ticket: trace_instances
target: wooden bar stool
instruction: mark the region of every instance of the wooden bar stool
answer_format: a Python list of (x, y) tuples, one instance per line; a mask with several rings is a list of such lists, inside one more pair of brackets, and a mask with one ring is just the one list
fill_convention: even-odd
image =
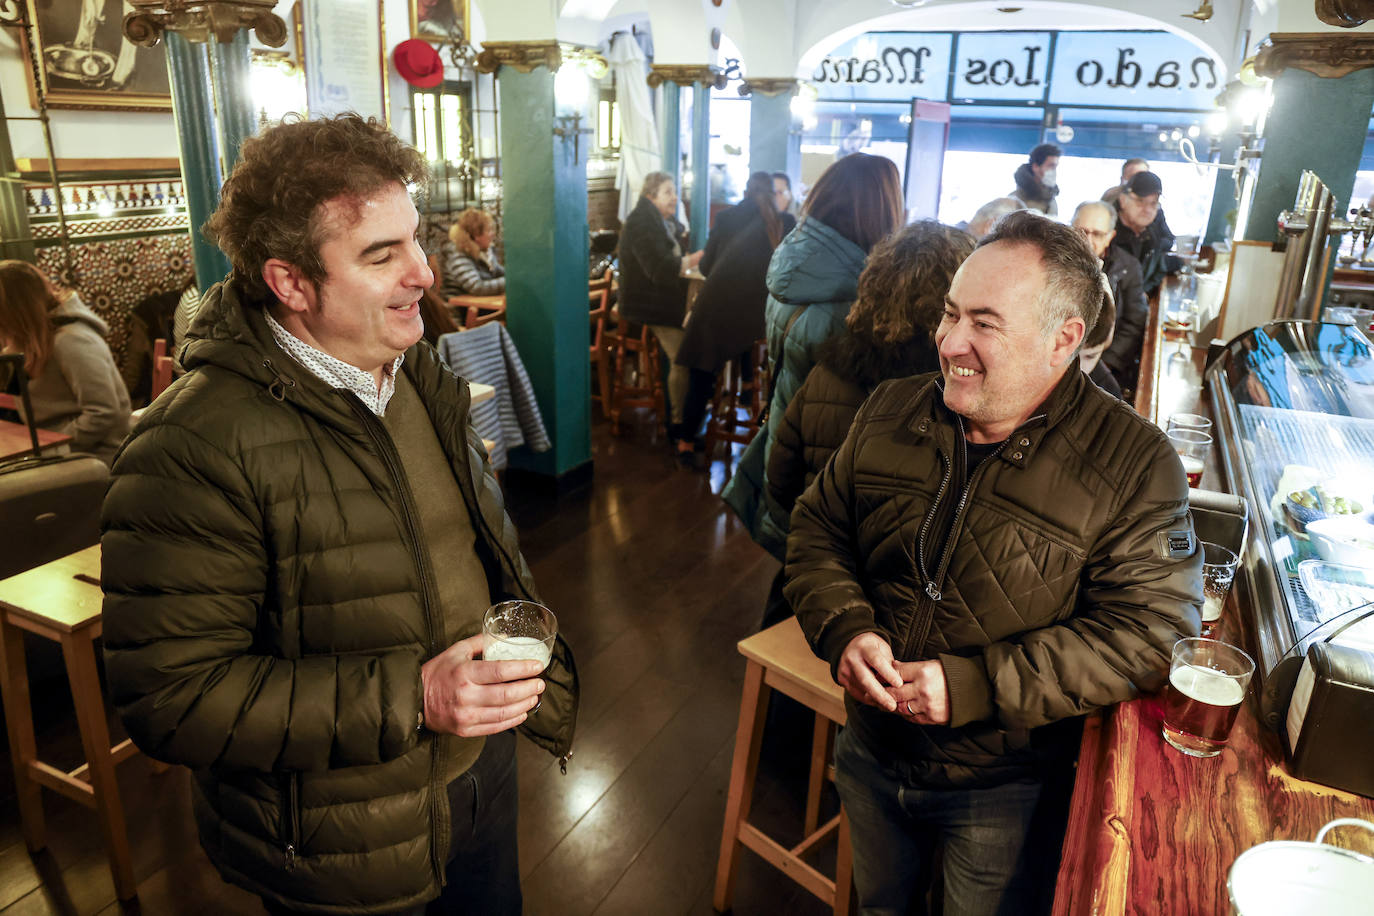
[[(96, 665), (94, 641), (101, 633), (100, 546), (94, 546), (0, 581), (0, 681), (23, 835), (30, 853), (40, 851), (46, 844), (41, 788), (56, 791), (96, 811), (109, 856), (117, 898), (127, 901), (135, 897), (137, 888), (114, 766), (138, 752), (130, 739), (111, 747), (105, 707)], [(22, 629), (61, 644), (87, 763), (67, 773), (37, 757)]]
[[(832, 679), (828, 665), (813, 654), (794, 616), (738, 643), (739, 651), (748, 659), (735, 746), (713, 900), (716, 911), (727, 911), (732, 903), (740, 846), (748, 847), (833, 908), (836, 916), (848, 916), (852, 878), (852, 859), (847, 816), (844, 811), (818, 827), (820, 793), (825, 777), (834, 778), (829, 760), (835, 728), (845, 723), (844, 691)], [(815, 715), (803, 841), (788, 849), (748, 822), (770, 691), (778, 690), (814, 711)], [(832, 881), (805, 861), (804, 855), (838, 831), (837, 872)]]
[(664, 429), (666, 421), (666, 403), (662, 374), (661, 348), (656, 337), (648, 327), (630, 322), (620, 316), (618, 310), (613, 310), (616, 319), (614, 332), (606, 331), (602, 340), (614, 351), (614, 363), (611, 381), (609, 417), (614, 433), (619, 434), (621, 427), (621, 414), (626, 407), (648, 407), (656, 412), (660, 430)]
[(594, 368), (597, 388), (591, 399), (600, 402), (603, 416), (609, 416), (610, 403), (612, 348), (608, 342), (611, 335), (608, 331), (611, 315), (611, 297), (615, 290), (613, 269), (608, 269), (601, 279), (589, 280), (589, 359)]
[[(715, 394), (711, 403), (705, 434), (706, 455), (713, 455), (717, 443), (722, 441), (747, 445), (758, 432), (766, 396), (770, 389), (766, 339), (759, 339), (750, 349), (748, 357), (752, 363), (753, 377), (746, 382), (741, 368), (735, 360), (730, 361), (718, 376)], [(744, 408), (744, 416), (740, 417), (740, 408)]]

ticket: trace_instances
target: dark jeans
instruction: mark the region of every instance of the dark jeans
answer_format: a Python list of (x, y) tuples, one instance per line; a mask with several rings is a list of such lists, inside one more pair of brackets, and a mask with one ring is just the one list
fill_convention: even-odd
[(897, 767), (882, 764), (851, 728), (842, 730), (836, 744), (836, 785), (850, 821), (855, 885), (862, 913), (868, 916), (899, 916), (917, 910), (932, 880), (931, 869), (937, 853), (943, 856), (943, 913), (947, 916), (1010, 916), (1049, 913), (1067, 803), (1054, 786), (1048, 790), (1037, 780), (985, 788), (962, 790), (917, 788)]
[[(691, 367), (682, 413), (682, 422), (677, 438), (691, 440), (700, 435), (710, 402), (715, 392), (717, 373)], [(751, 352), (747, 352), (733, 360), (735, 370), (744, 382), (752, 381), (754, 370)]]
[[(440, 897), (424, 906), (394, 912), (395, 916), (519, 916), (522, 910), (517, 841), (518, 801), (514, 730), (488, 737), (476, 763), (448, 785), (452, 835), (445, 885)], [(275, 916), (289, 916), (293, 911), (268, 904), (267, 911)]]

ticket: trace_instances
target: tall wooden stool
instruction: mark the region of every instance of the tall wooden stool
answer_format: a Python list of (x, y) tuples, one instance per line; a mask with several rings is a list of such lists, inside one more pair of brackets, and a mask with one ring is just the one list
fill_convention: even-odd
[(603, 333), (603, 340), (614, 352), (613, 374), (611, 381), (609, 417), (614, 433), (620, 433), (622, 411), (628, 407), (648, 407), (656, 412), (660, 429), (666, 425), (666, 407), (660, 345), (652, 331), (646, 326), (634, 324), (624, 319), (615, 309), (616, 324), (615, 331)]
[[(739, 651), (748, 659), (735, 746), (713, 900), (715, 910), (723, 912), (731, 907), (740, 846), (748, 847), (833, 908), (836, 916), (848, 916), (852, 881), (852, 859), (847, 816), (844, 811), (818, 827), (820, 794), (824, 779), (834, 774), (829, 762), (835, 727), (845, 724), (844, 692), (832, 679), (828, 665), (813, 654), (794, 616), (738, 643)], [(792, 848), (785, 847), (748, 822), (770, 691), (778, 690), (814, 711), (815, 716), (803, 840)], [(836, 876), (832, 881), (805, 861), (804, 856), (835, 831), (838, 835)]]
[(615, 290), (613, 269), (608, 269), (601, 279), (589, 280), (589, 360), (594, 369), (598, 388), (592, 395), (592, 400), (600, 402), (603, 416), (609, 416), (610, 406), (612, 348), (609, 344), (609, 338), (613, 335), (607, 331), (611, 316), (611, 295)]
[[(138, 752), (129, 739), (111, 748), (104, 702), (96, 666), (94, 640), (101, 635), (100, 547), (94, 546), (0, 581), (0, 680), (23, 836), (31, 853), (46, 846), (41, 790), (48, 787), (96, 811), (109, 856), (116, 894), (121, 901), (136, 897), (136, 884), (114, 765)], [(86, 763), (68, 773), (37, 758), (28, 678), (21, 629), (60, 643), (73, 698)]]
[[(770, 390), (766, 339), (759, 339), (750, 349), (748, 356), (752, 364), (752, 378), (746, 382), (742, 368), (732, 359), (719, 374), (705, 431), (705, 450), (707, 455), (713, 455), (717, 443), (722, 441), (747, 445), (757, 433), (763, 412), (765, 398)], [(740, 417), (740, 408), (744, 408), (744, 416)]]

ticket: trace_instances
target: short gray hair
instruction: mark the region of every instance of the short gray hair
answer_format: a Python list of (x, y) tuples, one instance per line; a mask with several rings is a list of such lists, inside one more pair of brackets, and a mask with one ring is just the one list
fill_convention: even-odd
[(646, 174), (642, 187), (641, 197), (652, 197), (657, 191), (660, 186), (665, 183), (675, 183), (675, 179), (673, 175), (660, 171), (654, 171)]
[(1047, 336), (1053, 333), (1067, 320), (1076, 317), (1083, 319), (1085, 339), (1095, 326), (1101, 312), (1105, 287), (1099, 260), (1077, 230), (1034, 211), (1022, 210), (1005, 216), (978, 244), (979, 248), (998, 242), (1025, 244), (1036, 248), (1047, 274), (1047, 284), (1038, 304), (1042, 331)]
[(1114, 230), (1117, 224), (1117, 214), (1114, 207), (1101, 200), (1083, 201), (1076, 207), (1071, 220), (1071, 224), (1076, 223), (1079, 216), (1083, 211), (1090, 208), (1097, 209), (1107, 216), (1109, 224), (1109, 229)]
[(994, 227), (998, 221), (1008, 214), (1017, 210), (1026, 208), (1024, 203), (1016, 198), (1003, 197), (992, 200), (978, 209), (968, 224), (968, 231), (977, 238), (987, 234)]

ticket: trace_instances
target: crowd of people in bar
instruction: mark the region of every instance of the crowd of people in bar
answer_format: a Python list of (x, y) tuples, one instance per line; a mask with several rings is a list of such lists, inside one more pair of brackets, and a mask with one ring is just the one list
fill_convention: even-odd
[[(759, 626), (794, 617), (847, 696), (848, 721), (834, 750), (837, 787), (850, 819), (855, 885), (863, 913), (899, 913), (938, 893), (946, 914), (1048, 913), (1082, 715), (1160, 684), (1175, 640), (1199, 632), (1201, 555), (1192, 532), (1184, 470), (1162, 432), (1132, 409), (1149, 300), (1173, 266), (1160, 180), (1142, 159), (1127, 160), (1118, 186), (1057, 220), (1059, 147), (1041, 144), (1014, 173), (1014, 188), (955, 226), (907, 218), (898, 170), (889, 159), (857, 152), (837, 159), (805, 190), (781, 174), (753, 173), (739, 202), (716, 213), (703, 250), (689, 250), (672, 175), (652, 172), (620, 233), (615, 271), (620, 318), (649, 328), (667, 362), (668, 446), (688, 467), (700, 467), (702, 425), (722, 369), (766, 373), (768, 390), (758, 432), (736, 458), (722, 497), (779, 565)], [(513, 737), (517, 729), (568, 766), (580, 690), (571, 648), (559, 635), (545, 662), (483, 658), (482, 619), (490, 604), (539, 596), (470, 414), (469, 391), (424, 340), (436, 285), (410, 189), (424, 184), (424, 158), (374, 121), (347, 115), (270, 127), (246, 142), (205, 232), (228, 256), (233, 271), (203, 295), (177, 356), (182, 375), (130, 426), (130, 406), (97, 317), (32, 264), (0, 262), (0, 345), (25, 353), (34, 424), (73, 433), (73, 445), (113, 464), (103, 515), (104, 646), (111, 697), (134, 742), (151, 757), (191, 767), (202, 845), (223, 877), (260, 895), (270, 913), (520, 913)], [(506, 288), (494, 219), (473, 209), (455, 219), (442, 255), (442, 295), (493, 296)], [(688, 311), (688, 275), (705, 275)], [(766, 339), (767, 363), (756, 367), (750, 352)]]

